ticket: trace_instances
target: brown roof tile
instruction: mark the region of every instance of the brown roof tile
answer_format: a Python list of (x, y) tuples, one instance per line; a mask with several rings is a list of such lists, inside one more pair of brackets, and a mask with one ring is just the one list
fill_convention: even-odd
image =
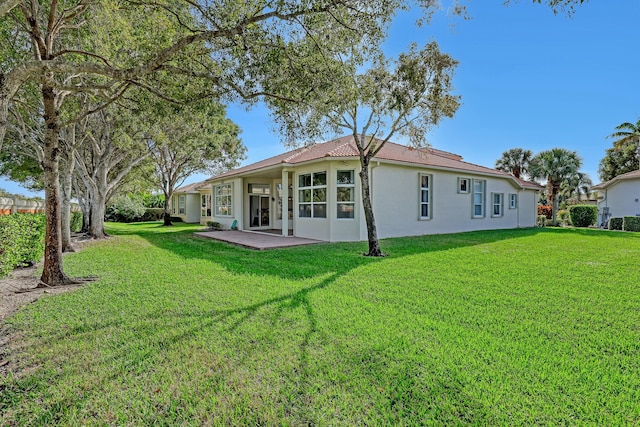
[(593, 189), (605, 189), (617, 182), (622, 180), (631, 179), (636, 179), (640, 178), (640, 170), (636, 170), (623, 174), (619, 175), (608, 181), (596, 185), (590, 188)]

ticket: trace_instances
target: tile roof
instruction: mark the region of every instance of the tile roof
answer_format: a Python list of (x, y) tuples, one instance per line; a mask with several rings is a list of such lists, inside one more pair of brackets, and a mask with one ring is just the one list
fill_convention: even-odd
[(208, 184), (206, 181), (200, 181), (202, 182), (198, 182), (186, 185), (175, 190), (174, 189), (174, 193), (197, 193), (200, 189)]
[[(474, 173), (493, 175), (512, 179), (522, 187), (537, 189), (544, 188), (537, 184), (519, 179), (508, 173), (463, 161), (461, 156), (448, 152), (431, 148), (416, 148), (393, 143), (388, 141), (374, 158), (378, 160), (423, 165), (431, 167)], [(325, 158), (358, 158), (359, 152), (352, 136), (346, 136), (328, 142), (312, 144), (248, 165), (235, 169), (211, 178), (207, 181), (211, 181), (255, 171), (265, 168), (274, 167), (278, 165), (293, 165)]]
[(640, 170), (636, 170), (623, 174), (619, 175), (608, 181), (596, 185), (590, 188), (593, 189), (605, 189), (609, 187), (619, 181), (629, 179), (640, 179)]

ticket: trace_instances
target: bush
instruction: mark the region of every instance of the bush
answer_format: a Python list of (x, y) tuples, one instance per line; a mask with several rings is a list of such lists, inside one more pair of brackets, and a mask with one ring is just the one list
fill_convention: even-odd
[(140, 196), (145, 207), (148, 208), (164, 208), (165, 199), (163, 194), (153, 194), (145, 193)]
[(32, 264), (40, 261), (44, 253), (45, 219), (44, 214), (11, 214), (13, 215), (0, 216), (0, 277), (8, 275), (15, 267)]
[(71, 213), (70, 226), (70, 230), (73, 232), (80, 232), (82, 228), (83, 222), (83, 215), (81, 211), (75, 211)]
[(133, 198), (126, 196), (118, 196), (112, 200), (106, 210), (105, 217), (107, 221), (124, 222), (130, 222), (141, 221), (145, 213), (145, 208), (142, 202), (139, 198)]
[(610, 230), (622, 230), (623, 228), (623, 218), (621, 217), (613, 217), (609, 219), (607, 227)]
[(207, 221), (206, 224), (208, 226), (209, 230), (216, 231), (222, 230), (223, 228), (222, 224), (221, 224), (218, 222), (211, 221)]
[(597, 223), (597, 206), (593, 205), (574, 205), (569, 207), (569, 212), (571, 223), (576, 227), (588, 227)]
[(552, 207), (550, 206), (542, 205), (538, 205), (538, 215), (543, 215), (547, 218), (545, 219), (552, 219)]
[(640, 232), (640, 217), (634, 216), (624, 216), (623, 221), (622, 230), (626, 231), (639, 232)]
[(547, 224), (548, 219), (547, 219), (545, 215), (538, 215), (537, 218), (537, 226), (540, 227), (545, 227)]
[(559, 210), (558, 212), (557, 219), (559, 223), (559, 225), (566, 226), (570, 225), (570, 221), (569, 212), (566, 210)]
[(163, 220), (164, 216), (164, 208), (146, 208), (144, 214), (142, 218), (143, 221), (156, 221)]

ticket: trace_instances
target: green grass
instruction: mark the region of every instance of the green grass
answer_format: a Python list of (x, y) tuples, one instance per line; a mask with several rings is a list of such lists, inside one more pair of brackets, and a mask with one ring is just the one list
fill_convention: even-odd
[(193, 237), (194, 226), (163, 228), (154, 224), (111, 225), (108, 231), (117, 236), (64, 258), (66, 271), (75, 276), (98, 275), (100, 280), (72, 293), (39, 300), (8, 320), (8, 327), (18, 340), (9, 358), (17, 373), (0, 379), (0, 425), (608, 425), (640, 425), (640, 234), (591, 230), (541, 229), (482, 232), (385, 240), (381, 244), (388, 257), (379, 260), (361, 256), (366, 244), (330, 244), (257, 252)]

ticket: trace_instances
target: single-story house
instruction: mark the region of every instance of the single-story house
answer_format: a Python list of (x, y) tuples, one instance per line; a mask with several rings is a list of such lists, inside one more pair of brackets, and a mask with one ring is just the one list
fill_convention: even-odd
[(598, 224), (604, 226), (610, 217), (640, 216), (640, 169), (617, 176), (610, 180), (591, 187), (591, 190), (597, 190), (598, 194), (597, 200), (598, 210)]
[(212, 212), (212, 207), (211, 186), (204, 181), (200, 182), (194, 183), (176, 189), (172, 197), (172, 204), (171, 208), (172, 216), (180, 218), (183, 222), (190, 223), (199, 223), (203, 224), (211, 220)]
[[(362, 205), (359, 155), (352, 136), (348, 136), (327, 142), (307, 146), (215, 176), (205, 181), (212, 188), (212, 219), (229, 229), (234, 223), (239, 230), (279, 230), (281, 234), (327, 241), (367, 241), (367, 229)], [(371, 196), (378, 234), (382, 238), (493, 229), (532, 227), (536, 224), (540, 185), (519, 179), (508, 173), (465, 162), (460, 155), (434, 149), (418, 149), (388, 142), (372, 161), (370, 167)], [(199, 193), (203, 186), (193, 189)]]

